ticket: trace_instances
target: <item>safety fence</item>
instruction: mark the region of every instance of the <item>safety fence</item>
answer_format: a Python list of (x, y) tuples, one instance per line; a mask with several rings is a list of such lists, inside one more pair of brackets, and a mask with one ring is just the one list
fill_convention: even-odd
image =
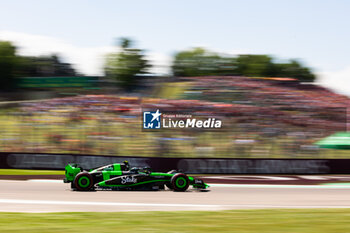
[(125, 160), (129, 161), (131, 167), (150, 167), (155, 171), (168, 171), (173, 169), (180, 170), (187, 173), (198, 174), (345, 174), (350, 173), (350, 159), (246, 159), (214, 158), (174, 158), (160, 157), (104, 156), (68, 154), (51, 154), (29, 153), (3, 153), (0, 153), (0, 168), (15, 169), (38, 169), (61, 170), (69, 163), (75, 163), (86, 169), (90, 169), (112, 163), (119, 163)]

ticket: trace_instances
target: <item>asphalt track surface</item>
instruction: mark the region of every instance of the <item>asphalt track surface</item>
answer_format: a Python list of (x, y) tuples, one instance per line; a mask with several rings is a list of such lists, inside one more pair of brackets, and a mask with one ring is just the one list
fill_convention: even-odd
[(328, 185), (268, 185), (214, 184), (210, 187), (208, 192), (202, 192), (191, 190), (184, 192), (173, 192), (169, 190), (159, 191), (105, 191), (83, 192), (71, 191), (69, 184), (65, 184), (58, 180), (26, 181), (0, 180), (0, 211), (5, 212), (81, 212), (92, 211), (101, 212), (136, 211), (167, 211), (190, 210), (216, 210), (239, 209), (284, 208), (350, 208), (350, 186), (344, 184)]

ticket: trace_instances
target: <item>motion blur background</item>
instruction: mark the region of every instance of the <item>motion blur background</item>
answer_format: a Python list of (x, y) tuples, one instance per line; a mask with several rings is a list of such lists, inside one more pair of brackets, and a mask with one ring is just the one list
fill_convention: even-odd
[[(2, 4), (0, 19), (0, 151), (11, 152), (61, 153), (136, 156), (258, 158), (350, 158), (349, 150), (320, 149), (315, 142), (336, 132), (347, 131), (349, 98), (348, 61), (350, 35), (346, 25), (350, 18), (345, 9), (349, 8), (349, 2), (313, 1), (274, 2), (266, 1), (200, 1), (165, 3), (161, 1), (143, 2), (132, 2), (106, 1), (95, 3), (61, 1), (54, 4), (44, 1), (25, 2), (16, 0)], [(142, 110), (159, 108), (174, 113), (187, 113), (197, 116), (210, 116), (223, 121), (223, 128), (219, 130), (179, 129), (145, 132), (141, 130)]]

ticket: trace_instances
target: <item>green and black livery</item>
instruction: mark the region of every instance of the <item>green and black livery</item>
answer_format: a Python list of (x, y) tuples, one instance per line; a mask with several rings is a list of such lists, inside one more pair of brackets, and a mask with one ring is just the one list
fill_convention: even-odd
[(186, 191), (190, 185), (194, 188), (201, 189), (205, 189), (210, 187), (200, 179), (196, 179), (183, 173), (178, 172), (175, 170), (166, 173), (158, 172), (152, 172), (150, 168), (147, 167), (143, 168), (135, 168), (130, 169), (128, 162), (124, 161), (123, 163), (115, 163), (87, 171), (75, 164), (68, 164), (65, 168), (65, 176), (64, 183), (71, 183), (71, 189), (79, 191), (91, 191), (96, 189), (127, 190), (160, 190), (165, 189), (165, 186), (174, 191)]

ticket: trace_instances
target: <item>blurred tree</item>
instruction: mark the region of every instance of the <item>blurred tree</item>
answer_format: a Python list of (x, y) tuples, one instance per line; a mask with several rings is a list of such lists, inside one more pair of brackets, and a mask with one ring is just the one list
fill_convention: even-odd
[(203, 76), (220, 75), (233, 74), (235, 69), (235, 59), (231, 57), (222, 57), (215, 53), (206, 50), (202, 48), (192, 48), (194, 49), (179, 52), (175, 56), (174, 62), (172, 67), (173, 73), (176, 76), (190, 77), (191, 76)]
[(72, 68), (71, 64), (61, 62), (61, 59), (56, 55), (52, 55), (50, 56), (42, 56), (38, 57), (26, 56), (19, 57), (18, 68), (18, 76), (23, 77), (37, 77), (58, 76), (76, 76), (80, 75)]
[(143, 51), (139, 49), (132, 48), (132, 41), (127, 38), (120, 38), (120, 47), (121, 51), (117, 53), (112, 53), (107, 56), (105, 68), (106, 76), (113, 79), (117, 80), (121, 87), (127, 89), (131, 89), (137, 85), (137, 75), (146, 74), (149, 67), (148, 61), (144, 58)]
[(311, 82), (315, 80), (315, 76), (308, 67), (303, 67), (298, 61), (292, 60), (288, 63), (274, 63), (273, 58), (268, 55), (239, 55), (238, 57), (224, 56), (208, 51), (202, 48), (196, 48), (180, 52), (175, 55), (172, 69), (174, 76), (190, 77), (193, 76), (204, 76), (227, 75), (238, 75), (256, 77), (289, 77), (297, 79), (304, 82)]
[(266, 55), (240, 55), (237, 60), (237, 72), (239, 75), (246, 76), (253, 76), (258, 77), (271, 76), (271, 73), (274, 73), (273, 68), (272, 62), (272, 58), (270, 56)]
[(316, 78), (314, 74), (311, 72), (309, 68), (305, 67), (304, 67), (296, 60), (290, 60), (290, 62), (289, 63), (285, 63), (275, 64), (276, 69), (277, 71), (277, 75), (275, 76), (284, 77), (288, 77), (295, 78), (302, 82), (313, 82)]
[(16, 49), (11, 43), (11, 42), (4, 41), (0, 41), (0, 89), (3, 90), (8, 91), (13, 89), (15, 84), (15, 73), (17, 60), (16, 53)]

